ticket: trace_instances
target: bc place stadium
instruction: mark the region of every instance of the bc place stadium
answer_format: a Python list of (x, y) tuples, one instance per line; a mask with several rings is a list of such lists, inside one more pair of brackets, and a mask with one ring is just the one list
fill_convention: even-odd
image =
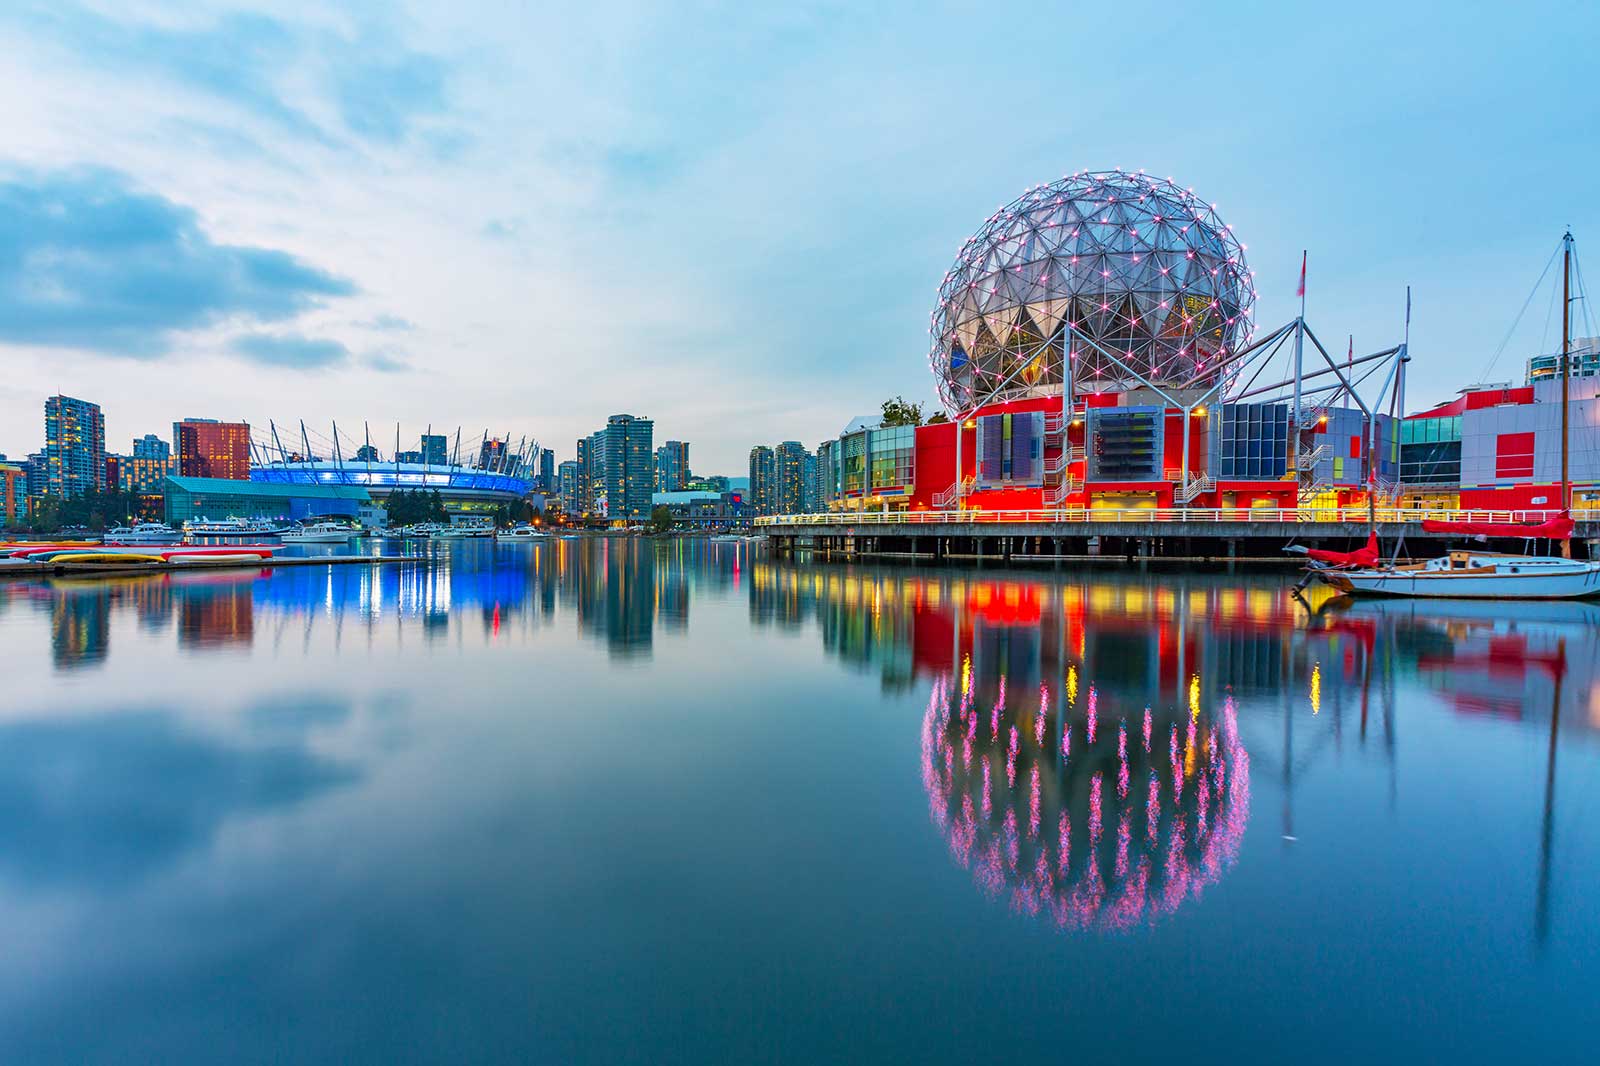
[(434, 433), (431, 426), (419, 436), (404, 440), (397, 426), (391, 449), (375, 444), (367, 430), (356, 440), (333, 424), (330, 435), (319, 434), (300, 423), (292, 432), (271, 422), (265, 435), (257, 431), (250, 436), (250, 482), (284, 487), (284, 495), (293, 495), (296, 488), (353, 488), (365, 490), (374, 503), (382, 504), (391, 493), (402, 490), (436, 491), (450, 511), (489, 511), (518, 502), (534, 491), (541, 445), (527, 436), (514, 441), (508, 432), (497, 437), (486, 431), (468, 438), (459, 428), (450, 433)]

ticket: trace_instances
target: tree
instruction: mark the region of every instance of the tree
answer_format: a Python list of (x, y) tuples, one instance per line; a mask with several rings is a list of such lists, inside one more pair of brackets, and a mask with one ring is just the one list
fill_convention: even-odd
[(438, 491), (426, 492), (421, 490), (399, 489), (389, 495), (385, 503), (389, 526), (399, 527), (426, 522), (447, 523), (449, 519)]
[(886, 401), (882, 404), (882, 425), (887, 427), (902, 426), (918, 426), (922, 424), (922, 404), (909, 402), (899, 395), (894, 398)]
[(141, 503), (135, 496), (117, 489), (99, 490), (91, 489), (79, 496), (69, 497), (46, 495), (35, 500), (29, 518), (30, 525), (36, 532), (53, 533), (66, 526), (81, 526), (97, 532), (112, 527), (128, 524), (132, 517), (143, 509)]
[(675, 520), (669, 508), (662, 505), (653, 508), (649, 522), (649, 527), (652, 532), (660, 533), (670, 531), (675, 524)]
[(949, 417), (943, 411), (939, 411), (928, 418), (927, 423), (929, 425), (946, 423), (950, 421)]

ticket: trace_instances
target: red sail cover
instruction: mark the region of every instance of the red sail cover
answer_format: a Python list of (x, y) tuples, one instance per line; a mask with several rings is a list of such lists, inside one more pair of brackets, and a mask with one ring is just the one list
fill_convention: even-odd
[(1538, 524), (1519, 523), (1451, 522), (1425, 519), (1422, 524), (1425, 532), (1450, 533), (1483, 537), (1569, 539), (1574, 529), (1574, 521), (1564, 512), (1557, 517)]
[(1370, 531), (1365, 546), (1353, 552), (1341, 552), (1313, 549), (1305, 551), (1308, 558), (1333, 566), (1369, 567), (1377, 565), (1379, 553), (1376, 530)]

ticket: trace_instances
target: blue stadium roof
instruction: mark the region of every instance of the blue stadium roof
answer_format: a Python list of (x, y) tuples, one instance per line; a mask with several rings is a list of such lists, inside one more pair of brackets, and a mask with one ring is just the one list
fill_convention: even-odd
[(247, 496), (283, 498), (370, 500), (370, 494), (364, 486), (335, 484), (328, 485), (279, 482), (279, 483), (200, 477), (168, 476), (165, 483), (191, 495), (224, 494)]

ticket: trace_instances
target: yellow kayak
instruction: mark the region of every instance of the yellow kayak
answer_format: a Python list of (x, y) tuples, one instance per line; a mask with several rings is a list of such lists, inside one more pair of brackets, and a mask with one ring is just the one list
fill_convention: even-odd
[(85, 563), (99, 564), (116, 563), (161, 563), (165, 561), (161, 556), (125, 553), (85, 552), (87, 553), (62, 556), (50, 561), (66, 564)]

